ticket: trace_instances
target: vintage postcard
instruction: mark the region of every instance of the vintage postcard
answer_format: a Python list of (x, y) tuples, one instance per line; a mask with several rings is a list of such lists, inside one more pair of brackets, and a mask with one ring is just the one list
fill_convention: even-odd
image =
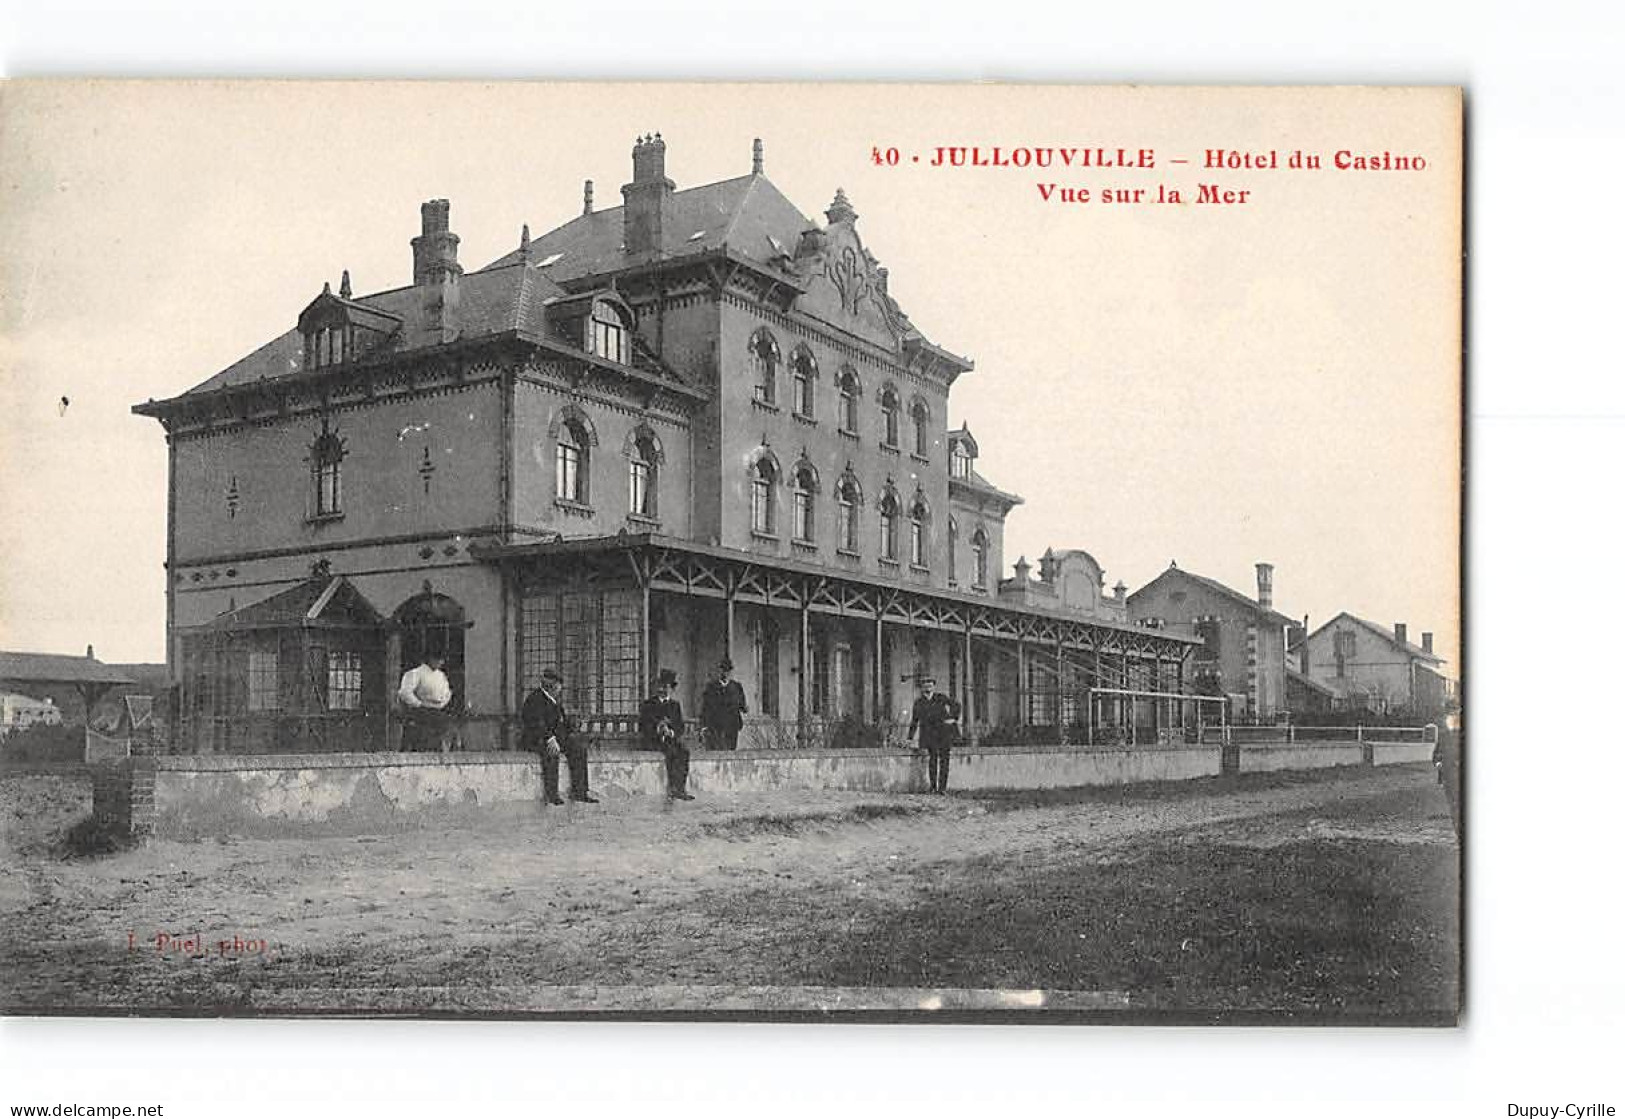
[(1462, 95), (1458, 88), (1339, 88), (23, 81), (0, 88), (0, 489), (9, 529), (0, 536), (0, 1009), (15, 1014), (573, 1016), (1453, 1025), (1461, 1002)]

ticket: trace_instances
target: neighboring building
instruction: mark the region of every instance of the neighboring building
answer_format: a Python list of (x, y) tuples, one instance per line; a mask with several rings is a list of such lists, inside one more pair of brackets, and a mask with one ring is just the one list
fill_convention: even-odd
[(62, 720), (61, 710), (48, 699), (41, 700), (15, 693), (0, 693), (0, 736), (36, 724), (51, 726), (61, 725)]
[(1194, 641), (1129, 627), (1098, 594), (1098, 566), (1082, 552), (1055, 557), (1054, 594), (1007, 594), (1001, 580), (1005, 516), (1021, 501), (978, 473), (976, 440), (947, 423), (951, 387), (973, 364), (927, 339), (889, 295), (887, 273), (862, 243), (852, 203), (838, 190), (822, 225), (810, 221), (764, 177), (759, 143), (748, 175), (679, 192), (665, 173), (665, 144), (657, 135), (637, 142), (621, 208), (596, 210), (589, 181), (580, 215), (479, 270), (464, 271), (445, 200), (424, 203), (410, 286), (354, 295), (348, 273), (296, 315), (291, 329), (185, 394), (133, 409), (163, 422), (170, 446), (169, 634), (182, 748), (205, 750), (381, 749), (392, 741), (392, 683), (428, 649), (444, 651), (470, 746), (511, 744), (518, 701), (549, 666), (564, 672), (568, 704), (602, 737), (628, 736), (654, 668), (675, 668), (691, 707), (719, 657), (731, 654), (766, 742), (787, 726), (800, 741), (841, 715), (872, 722), (906, 718), (914, 670), (930, 670), (966, 699), (970, 726), (1054, 720), (1060, 680), (1150, 683), (1175, 678)]
[(0, 691), (16, 690), (16, 694), (36, 697), (53, 705), (59, 713), (59, 718), (75, 723), (88, 723), (102, 698), (120, 689), (133, 687), (138, 682), (118, 666), (104, 664), (95, 657), (93, 648), (88, 646), (85, 656), (24, 652), (0, 651)]
[(1314, 631), (1292, 650), (1303, 665), (1305, 673), (1334, 694), (1337, 709), (1365, 711), (1378, 715), (1401, 715), (1429, 719), (1441, 717), (1454, 705), (1455, 683), (1441, 673), (1445, 661), (1433, 652), (1433, 633), (1422, 633), (1420, 646), (1409, 643), (1406, 623), (1398, 623), (1390, 630), (1344, 611)]
[(1258, 591), (1256, 600), (1213, 579), (1180, 569), (1172, 562), (1167, 570), (1128, 596), (1128, 616), (1134, 624), (1163, 632), (1196, 637), (1204, 643), (1192, 663), (1197, 690), (1230, 697), (1232, 710), (1238, 718), (1270, 722), (1286, 715), (1288, 708), (1286, 681), (1286, 629), (1293, 621), (1273, 609), (1273, 566), (1264, 562), (1256, 565)]
[(1038, 580), (1031, 579), (1031, 566), (1023, 556), (1015, 563), (1013, 577), (999, 581), (999, 600), (1018, 605), (1061, 609), (1070, 613), (1123, 625), (1128, 624), (1126, 586), (1120, 582), (1115, 586), (1111, 598), (1104, 593), (1104, 568), (1087, 552), (1076, 548), (1057, 552), (1047, 549), (1040, 558)]

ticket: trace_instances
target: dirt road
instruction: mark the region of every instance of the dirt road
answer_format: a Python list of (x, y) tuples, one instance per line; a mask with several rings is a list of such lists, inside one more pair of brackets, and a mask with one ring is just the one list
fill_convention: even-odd
[(84, 788), (54, 776), (0, 781), (6, 856), (0, 879), (0, 998), (10, 1008), (181, 1008), (198, 1012), (668, 1010), (1034, 1006), (1184, 1012), (1447, 1017), (1456, 1005), (1456, 849), (1443, 799), (1423, 768), (1246, 777), (1107, 790), (954, 797), (790, 792), (676, 805), (640, 800), (543, 810), (522, 823), (381, 837), (154, 845), (112, 856), (64, 858), (59, 834), (88, 808)]

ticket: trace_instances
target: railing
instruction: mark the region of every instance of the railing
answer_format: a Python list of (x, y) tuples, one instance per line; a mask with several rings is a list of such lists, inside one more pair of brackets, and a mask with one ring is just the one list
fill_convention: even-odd
[[(1182, 726), (1096, 724), (1092, 729), (1081, 723), (1065, 725), (965, 724), (958, 739), (959, 746), (983, 749), (1012, 749), (1065, 746), (1080, 749), (1172, 749), (1332, 743), (1365, 744), (1435, 743), (1438, 727), (1339, 726), (1311, 727), (1284, 724), (1261, 726), (1190, 722)], [(809, 716), (805, 721), (748, 714), (738, 739), (738, 749), (768, 751), (806, 749), (844, 750), (909, 748), (908, 720), (867, 721), (851, 716)], [(578, 730), (599, 748), (639, 748), (634, 720), (622, 717), (584, 717)], [(683, 737), (695, 751), (712, 748), (693, 719)]]
[(1231, 726), (1232, 741), (1240, 745), (1335, 743), (1368, 744), (1432, 743), (1437, 741), (1438, 729), (1434, 724), (1418, 727), (1352, 725), (1348, 726), (1303, 726), (1291, 724), (1273, 726)]

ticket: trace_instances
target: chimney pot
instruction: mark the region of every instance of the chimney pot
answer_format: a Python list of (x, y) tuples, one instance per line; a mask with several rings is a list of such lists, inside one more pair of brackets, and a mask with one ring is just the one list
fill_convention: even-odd
[(1393, 629), (1396, 642), (1403, 644), (1407, 642), (1407, 625), (1403, 622), (1395, 622)]
[(659, 134), (655, 133), (652, 138), (646, 136), (638, 141), (633, 148), (633, 180), (623, 187), (623, 249), (628, 257), (655, 255), (664, 249), (664, 222), (675, 186), (665, 175), (665, 145)]
[(590, 178), (584, 181), (583, 196), (583, 216), (592, 214), (594, 209), (593, 196), (593, 182)]
[(763, 142), (759, 137), (752, 141), (752, 175), (763, 175), (764, 158)]
[(1423, 651), (1429, 654), (1433, 654), (1433, 633), (1429, 632), (1424, 632), (1421, 636)]
[(1255, 567), (1257, 576), (1257, 599), (1260, 606), (1265, 609), (1271, 609), (1273, 600), (1273, 564), (1267, 563), (1257, 563)]

